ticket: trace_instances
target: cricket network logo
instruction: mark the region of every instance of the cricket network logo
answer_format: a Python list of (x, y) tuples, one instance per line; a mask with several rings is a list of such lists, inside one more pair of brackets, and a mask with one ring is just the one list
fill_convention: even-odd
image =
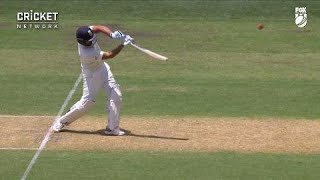
[(28, 12), (18, 12), (16, 17), (17, 23), (16, 28), (19, 29), (58, 29), (58, 17), (59, 13), (57, 12), (38, 12), (31, 10)]
[(306, 26), (307, 22), (307, 14), (306, 7), (295, 7), (295, 24), (299, 27), (301, 28)]

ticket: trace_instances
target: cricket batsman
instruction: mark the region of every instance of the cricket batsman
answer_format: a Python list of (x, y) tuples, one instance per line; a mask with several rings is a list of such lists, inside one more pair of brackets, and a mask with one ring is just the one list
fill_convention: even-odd
[[(127, 45), (133, 41), (133, 38), (128, 35), (123, 34), (121, 31), (116, 31), (112, 32), (110, 28), (106, 26), (96, 25), (92, 26), (82, 26), (77, 29), (76, 36), (78, 44), (78, 53), (79, 53), (82, 70), (83, 80), (83, 94), (80, 100), (71, 107), (69, 112), (59, 118), (54, 125), (52, 129), (56, 132), (60, 132), (65, 126), (67, 126), (84, 115), (89, 109), (95, 105), (95, 99), (100, 89), (104, 90), (107, 96), (107, 100), (108, 120), (105, 132), (106, 135), (111, 135), (120, 136), (126, 133), (119, 128), (120, 120), (120, 114), (121, 92), (118, 85), (115, 80), (108, 64), (103, 61), (114, 57)], [(96, 34), (101, 32), (110, 38), (120, 40), (122, 43), (114, 49), (110, 51), (102, 51), (98, 44)]]

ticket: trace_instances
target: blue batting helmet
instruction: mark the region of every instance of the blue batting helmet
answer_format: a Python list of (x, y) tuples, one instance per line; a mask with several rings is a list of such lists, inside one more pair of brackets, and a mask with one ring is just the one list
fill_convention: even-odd
[(94, 32), (87, 26), (82, 26), (78, 28), (76, 33), (76, 37), (78, 42), (79, 43), (85, 46), (90, 46), (96, 42), (96, 36)]

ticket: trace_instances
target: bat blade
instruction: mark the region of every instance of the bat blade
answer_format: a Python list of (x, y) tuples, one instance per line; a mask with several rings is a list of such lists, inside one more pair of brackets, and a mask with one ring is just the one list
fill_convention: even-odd
[(147, 49), (141, 47), (136, 44), (132, 43), (131, 44), (132, 46), (144, 53), (154, 58), (154, 59), (166, 61), (169, 59), (166, 57), (151, 51)]

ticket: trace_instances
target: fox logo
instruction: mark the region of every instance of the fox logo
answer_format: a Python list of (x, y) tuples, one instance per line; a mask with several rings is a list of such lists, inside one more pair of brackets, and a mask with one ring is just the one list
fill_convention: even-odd
[(296, 7), (295, 10), (295, 24), (300, 28), (305, 27), (307, 23), (307, 14), (306, 7)]

